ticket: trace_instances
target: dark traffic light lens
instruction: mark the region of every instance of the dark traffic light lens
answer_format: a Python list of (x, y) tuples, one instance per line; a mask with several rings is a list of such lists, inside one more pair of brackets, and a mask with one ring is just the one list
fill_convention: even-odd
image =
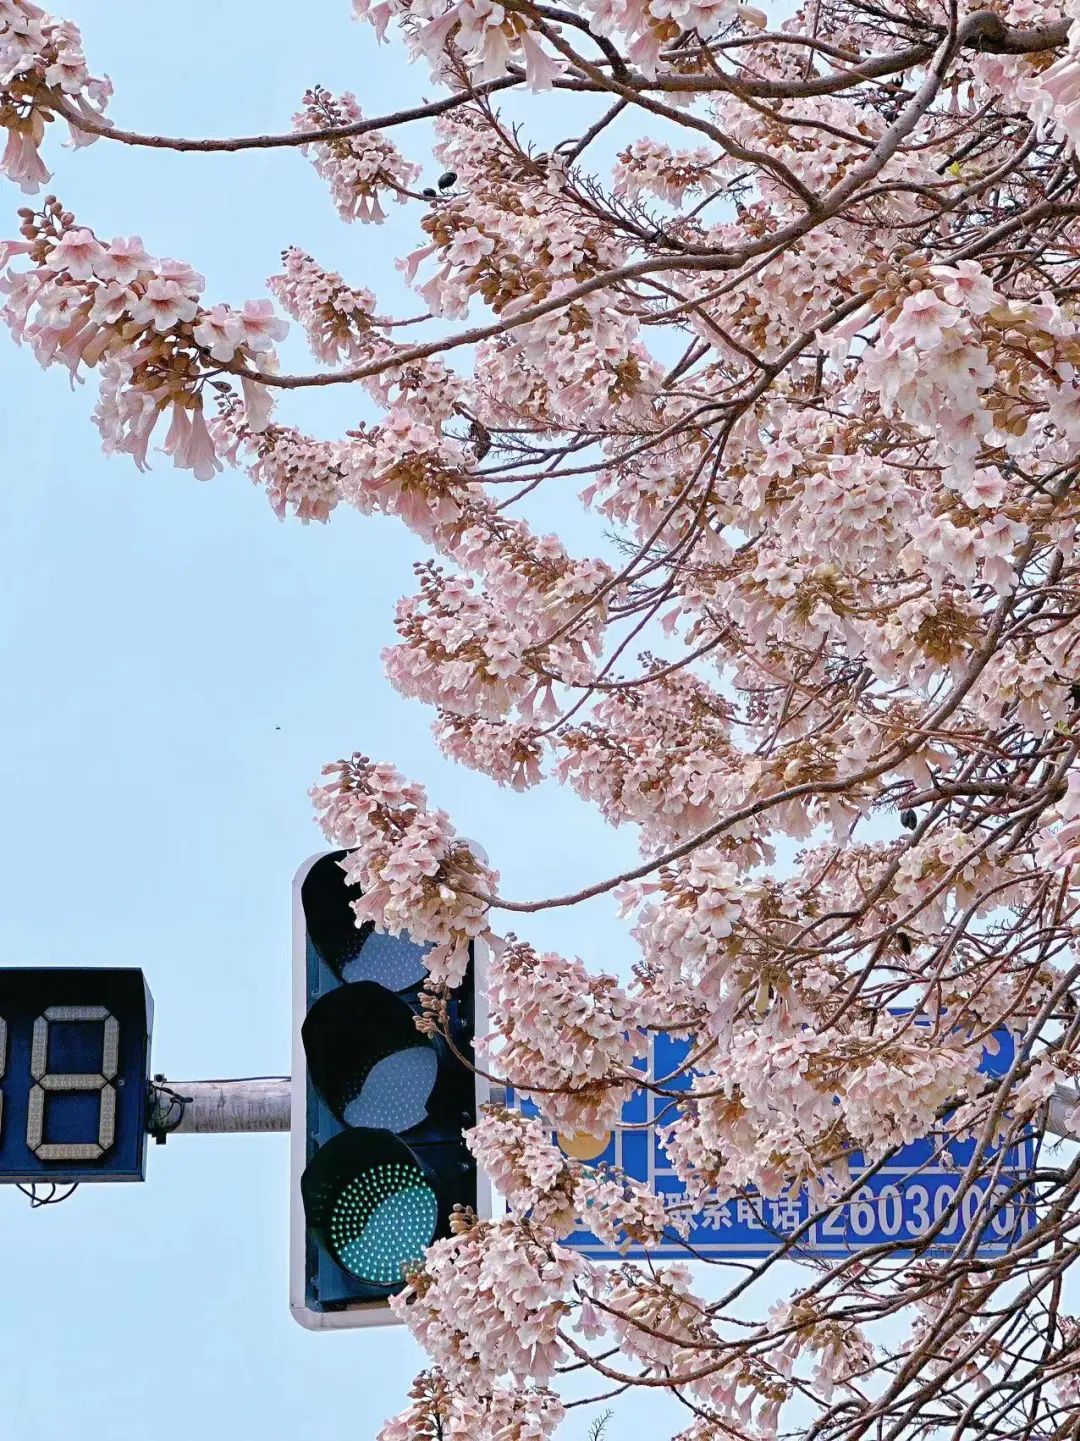
[(322, 996), (310, 1009), (301, 1029), (311, 1081), (338, 1119), (351, 1126), (364, 1126), (401, 1132), (423, 1123), (438, 1073), (439, 1057), (431, 1039), (416, 1030), (414, 1013), (403, 999), (371, 981), (351, 982)]
[(373, 1286), (400, 1289), (406, 1267), (420, 1262), (438, 1227), (440, 1207), (432, 1176), (403, 1142), (386, 1130), (357, 1129), (336, 1136), (318, 1151), (300, 1179), (308, 1225), (316, 1232), (335, 1261), (352, 1276)]
[(391, 990), (400, 992), (419, 985), (428, 974), (422, 958), (430, 947), (421, 946), (404, 936), (395, 937), (375, 932), (371, 922), (358, 927), (351, 903), (360, 897), (359, 888), (348, 885), (339, 861), (347, 854), (342, 851), (321, 857), (310, 869), (302, 885), (301, 894), (308, 936), (318, 954), (338, 977), (346, 982), (375, 981)]
[(355, 947), (340, 963), (339, 973), (345, 982), (369, 980), (375, 981), (389, 989), (400, 992), (421, 984), (427, 976), (427, 969), (422, 958), (431, 947), (423, 947), (405, 937), (397, 937), (375, 932), (369, 925), (354, 932), (356, 939)]
[(342, 1119), (351, 1127), (363, 1126), (388, 1129), (399, 1133), (420, 1124), (426, 1116), (426, 1105), (436, 1079), (438, 1064), (436, 1052), (432, 1046), (415, 1047), (397, 1051), (377, 1062), (364, 1078), (360, 1092), (343, 1106)]

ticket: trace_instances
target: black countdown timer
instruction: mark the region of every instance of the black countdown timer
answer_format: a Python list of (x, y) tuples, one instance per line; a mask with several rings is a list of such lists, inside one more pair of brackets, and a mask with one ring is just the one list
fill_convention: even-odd
[(0, 968), (0, 1182), (71, 1182), (143, 1180), (145, 1163), (152, 1000), (141, 969)]

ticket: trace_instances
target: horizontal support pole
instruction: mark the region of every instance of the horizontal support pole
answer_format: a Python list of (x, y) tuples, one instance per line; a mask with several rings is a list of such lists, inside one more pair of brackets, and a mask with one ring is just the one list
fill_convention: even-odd
[[(291, 1103), (291, 1080), (287, 1077), (272, 1078), (177, 1082), (156, 1079), (152, 1085), (154, 1099), (150, 1128), (155, 1135), (284, 1132), (290, 1129)], [(1061, 1138), (1080, 1139), (1080, 1093), (1072, 1087), (1059, 1083), (1049, 1101), (1046, 1124), (1046, 1131)], [(492, 1100), (504, 1101), (505, 1092), (500, 1088), (492, 1088)]]
[(1048, 1104), (1046, 1127), (1047, 1132), (1059, 1137), (1069, 1139), (1080, 1139), (1080, 1094), (1075, 1087), (1061, 1083), (1057, 1083)]
[(291, 1101), (291, 1080), (287, 1077), (202, 1081), (169, 1081), (156, 1077), (151, 1087), (153, 1097), (149, 1131), (159, 1139), (174, 1134), (219, 1134), (284, 1132), (290, 1129)]

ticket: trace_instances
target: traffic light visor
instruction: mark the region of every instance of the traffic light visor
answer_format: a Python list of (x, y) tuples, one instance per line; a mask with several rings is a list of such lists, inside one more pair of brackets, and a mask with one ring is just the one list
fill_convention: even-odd
[(342, 981), (347, 982), (374, 980), (394, 991), (404, 991), (423, 982), (427, 974), (423, 958), (429, 948), (413, 942), (406, 936), (395, 937), (376, 932), (371, 921), (358, 927), (351, 904), (361, 896), (358, 887), (348, 885), (339, 861), (345, 851), (322, 856), (311, 868), (302, 884), (301, 895), (308, 934), (319, 956)]
[(364, 1128), (342, 1133), (322, 1147), (307, 1167), (300, 1181), (307, 1221), (339, 1266), (356, 1278), (371, 1285), (398, 1290), (403, 1283), (405, 1267), (420, 1262), (438, 1227), (439, 1203), (432, 1175), (401, 1140), (387, 1131)]

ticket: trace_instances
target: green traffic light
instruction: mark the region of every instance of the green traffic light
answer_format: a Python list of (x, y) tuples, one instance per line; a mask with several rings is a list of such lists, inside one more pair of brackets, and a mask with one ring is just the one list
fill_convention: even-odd
[(359, 1128), (339, 1134), (318, 1150), (302, 1176), (301, 1187), (308, 1222), (334, 1261), (353, 1277), (369, 1285), (397, 1291), (403, 1285), (405, 1268), (421, 1261), (439, 1226), (440, 1206), (433, 1176), (417, 1159), (410, 1148), (389, 1131)]
[(438, 1212), (437, 1198), (414, 1167), (379, 1166), (347, 1182), (338, 1195), (330, 1220), (331, 1250), (339, 1264), (358, 1279), (371, 1283), (390, 1286), (402, 1280), (405, 1267), (419, 1263), (434, 1234)]

